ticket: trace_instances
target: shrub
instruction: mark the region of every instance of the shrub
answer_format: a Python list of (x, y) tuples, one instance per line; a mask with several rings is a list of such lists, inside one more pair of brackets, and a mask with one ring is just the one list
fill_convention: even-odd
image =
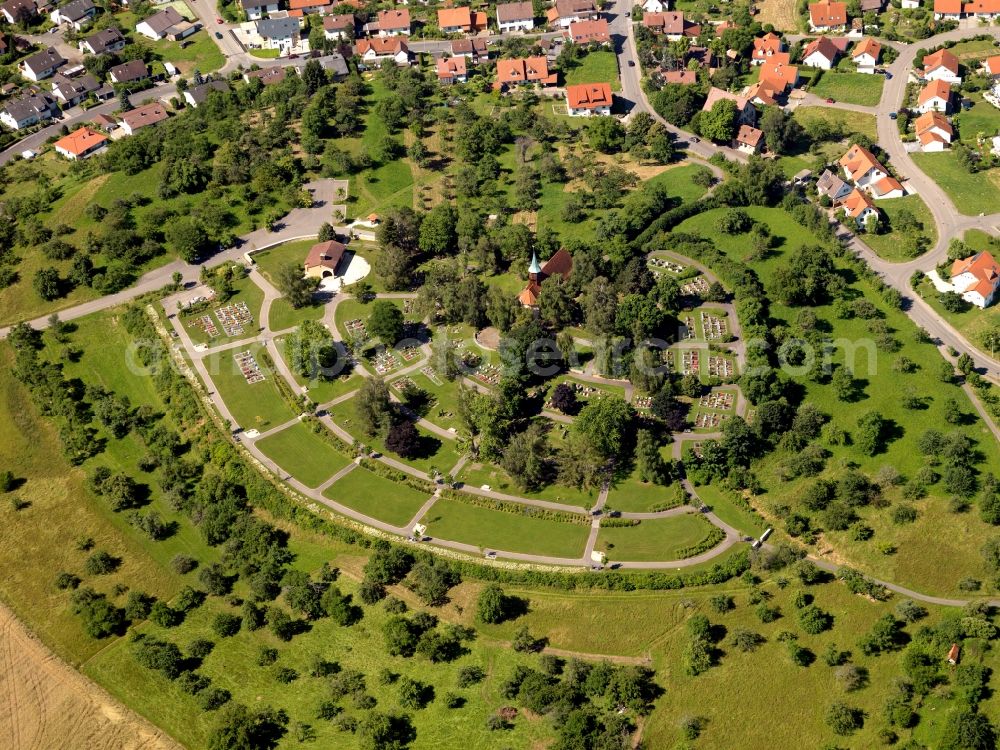
[(214, 618), (212, 626), (213, 631), (220, 637), (229, 637), (234, 635), (239, 632), (242, 622), (242, 618), (234, 614), (226, 613), (221, 613)]

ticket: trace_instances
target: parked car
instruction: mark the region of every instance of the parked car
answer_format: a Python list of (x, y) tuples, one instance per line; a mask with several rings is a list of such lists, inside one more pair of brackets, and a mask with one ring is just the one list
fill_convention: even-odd
[(215, 38), (220, 40), (223, 39), (223, 35), (219, 32), (215, 32)]
[(627, 64), (628, 64), (628, 67), (635, 67), (635, 61), (633, 60), (629, 60)]
[(887, 80), (891, 80), (893, 77), (893, 76), (890, 72), (886, 71), (885, 71), (884, 75)]
[(223, 19), (221, 17), (217, 17), (216, 20), (217, 24), (221, 25), (222, 24), (224, 23)]
[(894, 111), (889, 113), (889, 118), (893, 120), (896, 120), (898, 116), (897, 112)]
[(835, 99), (829, 97), (825, 99), (826, 103), (828, 103), (832, 104), (835, 103)]

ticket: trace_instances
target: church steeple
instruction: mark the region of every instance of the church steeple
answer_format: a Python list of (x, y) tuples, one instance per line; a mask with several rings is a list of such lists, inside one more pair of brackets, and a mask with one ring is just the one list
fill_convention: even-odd
[(541, 267), (537, 259), (537, 255), (533, 251), (531, 263), (529, 267), (529, 278), (534, 281), (537, 281), (537, 277), (542, 271)]

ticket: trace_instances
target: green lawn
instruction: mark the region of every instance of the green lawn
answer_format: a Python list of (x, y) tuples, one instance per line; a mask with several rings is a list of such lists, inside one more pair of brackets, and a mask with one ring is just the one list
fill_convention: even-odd
[(859, 73), (843, 73), (832, 71), (825, 71), (819, 82), (811, 87), (810, 92), (820, 97), (827, 98), (832, 98), (839, 102), (843, 102), (866, 106), (875, 106), (879, 104), (884, 82), (884, 76)]
[[(814, 122), (822, 120), (834, 125), (843, 130), (850, 133), (856, 132), (864, 134), (874, 140), (876, 136), (876, 120), (874, 116), (869, 114), (821, 106), (802, 106), (795, 109), (792, 117), (804, 127)], [(866, 78), (877, 78), (881, 80), (882, 76), (869, 76), (865, 74), (860, 74)]]
[(641, 521), (638, 525), (626, 527), (601, 527), (595, 548), (606, 553), (610, 561), (656, 561), (680, 559), (685, 556), (685, 550), (706, 539), (713, 531), (709, 521), (696, 512), (671, 517)]
[(994, 212), (1000, 200), (1000, 168), (971, 174), (961, 166), (951, 151), (938, 153), (914, 153), (912, 156), (918, 167), (933, 178), (945, 191), (955, 204), (957, 210), (964, 215), (974, 215)]
[(960, 139), (975, 148), (980, 134), (988, 139), (1000, 133), (1000, 110), (982, 99), (981, 94), (975, 94), (971, 97), (975, 103), (969, 110), (963, 110), (955, 114), (953, 118)]
[(309, 424), (297, 423), (256, 443), (259, 449), (278, 464), (281, 468), (309, 487), (315, 487), (321, 484), (349, 464), (349, 460), (323, 437), (315, 432)]
[(878, 235), (866, 234), (861, 239), (881, 257), (895, 261), (905, 261), (913, 258), (907, 252), (909, 247), (901, 241), (901, 234), (893, 229), (894, 221), (902, 211), (908, 211), (924, 226), (920, 234), (927, 239), (926, 249), (932, 248), (937, 240), (937, 230), (932, 216), (923, 199), (917, 193), (899, 198), (877, 201), (876, 205), (887, 217), (891, 231)]
[(588, 53), (572, 68), (565, 74), (565, 85), (571, 85), (587, 83), (610, 83), (613, 91), (621, 90), (616, 56), (612, 51), (602, 50)]
[(324, 491), (324, 496), (364, 514), (398, 527), (407, 524), (428, 499), (430, 495), (382, 477), (366, 469), (358, 467)]
[[(492, 490), (515, 496), (551, 501), (587, 508), (593, 506), (599, 493), (597, 489), (580, 490), (555, 483), (550, 484), (537, 491), (529, 492), (518, 487), (504, 470), (491, 464), (484, 464), (469, 462), (456, 477), (466, 484), (475, 487), (488, 485)], [(550, 437), (563, 427), (558, 424)]]
[(749, 511), (742, 507), (731, 498), (731, 492), (714, 485), (703, 485), (695, 488), (698, 496), (722, 521), (732, 526), (746, 536), (758, 536), (768, 527), (760, 515)]
[(279, 50), (275, 49), (250, 49), (248, 51), (251, 56), (263, 59), (275, 59), (279, 57)]
[[(332, 379), (325, 379), (317, 376), (310, 379), (301, 375), (288, 364), (297, 384), (303, 388), (309, 389), (306, 392), (311, 401), (317, 404), (324, 404), (337, 397), (357, 389), (361, 383), (361, 376), (356, 374), (352, 369), (339, 373)], [(287, 360), (287, 355), (285, 350), (286, 336), (275, 338), (275, 343), (281, 356)]]
[[(262, 432), (288, 421), (296, 415), (282, 396), (276, 384), (276, 379), (282, 377), (268, 367), (265, 361), (266, 351), (264, 345), (255, 343), (243, 348), (235, 348), (211, 354), (205, 358), (205, 364), (216, 388), (238, 424), (245, 430), (256, 429)], [(234, 360), (234, 355), (243, 351), (251, 351), (266, 379), (262, 382), (249, 384)]]
[(577, 558), (582, 556), (589, 532), (589, 526), (561, 522), (552, 520), (532, 518), (528, 507), (523, 515), (476, 506), (462, 501), (440, 498), (420, 522), (428, 525), (428, 534), (434, 537), (467, 543), (486, 549), (528, 553), (567, 558)]
[[(673, 505), (676, 497), (677, 489), (676, 485), (660, 485), (642, 482), (639, 478), (637, 467), (625, 478), (616, 480), (609, 491), (607, 502), (607, 508), (627, 512), (648, 512), (656, 508), (666, 505)], [(666, 446), (660, 451), (668, 460), (670, 456), (670, 447)]]
[(281, 297), (272, 301), (267, 323), (267, 327), (273, 332), (286, 330), (297, 327), (307, 320), (317, 321), (322, 318), (325, 310), (324, 306), (319, 304), (312, 304), (296, 309), (287, 302), (285, 298)]
[(285, 264), (292, 263), (300, 266), (304, 264), (309, 249), (316, 244), (316, 239), (307, 239), (283, 243), (272, 248), (252, 253), (251, 257), (260, 272), (274, 284), (278, 268)]
[(682, 203), (693, 202), (705, 194), (706, 188), (694, 183), (693, 176), (698, 173), (702, 172), (706, 169), (703, 165), (683, 162), (668, 169), (642, 184), (663, 184), (667, 189), (670, 196), (675, 197)]
[[(945, 310), (938, 300), (939, 294), (929, 280), (925, 279), (923, 283), (917, 288), (918, 293), (927, 301), (939, 316), (945, 320), (976, 346), (984, 347), (982, 336), (1000, 326), (1000, 306), (995, 305), (982, 309), (972, 306), (963, 312), (955, 313)], [(990, 353), (990, 347), (985, 345), (986, 352)], [(978, 250), (982, 246), (974, 246)]]

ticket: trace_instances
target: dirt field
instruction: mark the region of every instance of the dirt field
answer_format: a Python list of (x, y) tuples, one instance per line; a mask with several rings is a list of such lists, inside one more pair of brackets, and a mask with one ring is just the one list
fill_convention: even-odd
[(797, 0), (764, 0), (758, 4), (759, 12), (753, 19), (762, 24), (771, 23), (778, 31), (799, 31), (799, 20), (796, 12)]
[(181, 750), (180, 746), (155, 727), (116, 701), (101, 689), (63, 662), (32, 636), (5, 606), (0, 605), (0, 747), (9, 750), (85, 750)]

